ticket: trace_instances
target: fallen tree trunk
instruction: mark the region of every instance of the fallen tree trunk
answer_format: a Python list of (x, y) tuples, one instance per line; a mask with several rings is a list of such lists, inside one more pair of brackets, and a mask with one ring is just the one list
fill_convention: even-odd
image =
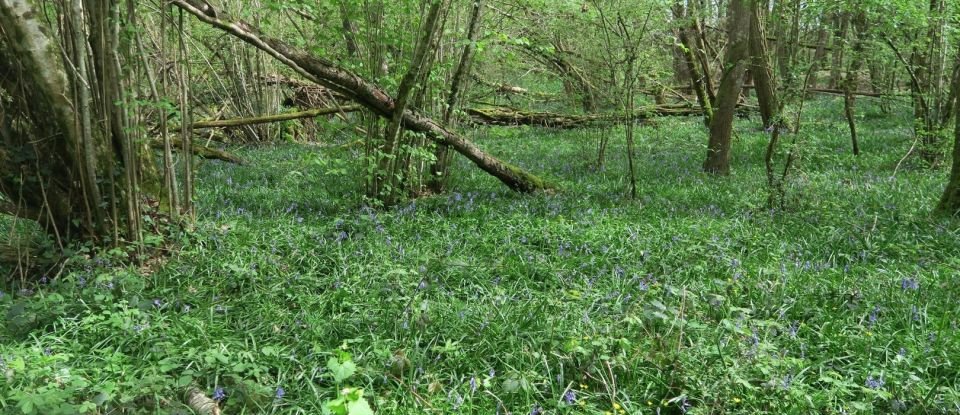
[[(189, 128), (194, 129), (237, 127), (241, 126), (279, 122), (283, 121), (306, 118), (310, 118), (325, 115), (354, 112), (359, 111), (362, 107), (354, 105), (335, 108), (323, 108), (291, 113), (286, 113), (255, 117), (200, 121), (190, 125)], [(179, 127), (170, 128), (171, 133), (180, 131)]]
[[(279, 40), (263, 36), (258, 29), (244, 21), (229, 21), (223, 13), (216, 11), (202, 0), (171, 0), (173, 4), (204, 22), (264, 51), (309, 80), (324, 86), (349, 98), (388, 120), (393, 116), (396, 106), (394, 99), (381, 87), (328, 60), (313, 56), (302, 50), (296, 49)], [(512, 189), (523, 192), (553, 189), (553, 187), (540, 178), (517, 167), (502, 161), (486, 153), (474, 144), (429, 118), (412, 109), (407, 109), (401, 112), (402, 126), (408, 130), (423, 133), (440, 144), (447, 144), (466, 157), (483, 170), (492, 175)]]
[(16, 206), (12, 203), (8, 201), (4, 200), (0, 200), (0, 214), (6, 214), (12, 216), (17, 216), (17, 211)]
[(564, 114), (530, 111), (506, 107), (471, 108), (466, 110), (472, 121), (477, 124), (511, 126), (525, 125), (564, 129), (579, 128), (599, 124), (605, 124), (628, 121), (628, 120), (641, 121), (660, 116), (680, 116), (703, 115), (703, 109), (683, 104), (678, 105), (665, 105), (643, 108), (635, 112), (631, 117), (622, 113), (604, 114)]
[[(845, 91), (841, 89), (819, 88), (808, 88), (804, 90), (808, 93), (826, 94), (835, 95), (845, 95)], [(850, 95), (857, 96), (879, 98), (893, 97), (897, 95), (880, 93), (865, 91), (852, 91)], [(754, 89), (756, 85), (744, 85), (744, 89)]]
[[(220, 160), (236, 164), (242, 165), (246, 163), (242, 158), (225, 151), (203, 146), (199, 144), (194, 143), (191, 147), (193, 154), (204, 159), (213, 159)], [(155, 149), (164, 149), (164, 141), (159, 138), (150, 141), (150, 146)], [(170, 138), (171, 145), (174, 146), (174, 150), (179, 150), (183, 148), (183, 144), (181, 138)]]

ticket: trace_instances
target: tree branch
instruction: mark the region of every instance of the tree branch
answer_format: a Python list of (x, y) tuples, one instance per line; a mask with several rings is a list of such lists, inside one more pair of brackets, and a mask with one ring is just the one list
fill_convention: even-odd
[[(203, 3), (197, 0), (171, 0), (172, 4), (193, 15), (201, 21), (210, 25), (262, 50), (309, 80), (338, 92), (358, 103), (384, 118), (390, 119), (397, 110), (395, 100), (381, 87), (326, 59), (314, 56), (302, 50), (296, 49), (279, 40), (262, 35), (258, 29), (243, 21), (231, 22), (222, 16), (213, 16), (203, 11)], [(408, 109), (401, 112), (403, 126), (412, 131), (423, 133), (437, 143), (449, 145), (483, 170), (514, 190), (525, 192), (554, 189), (554, 187), (538, 177), (520, 168), (504, 162), (488, 154), (471, 142), (415, 110)]]
[[(222, 128), (261, 124), (316, 117), (318, 116), (359, 111), (362, 107), (355, 105), (336, 108), (321, 108), (298, 112), (261, 116), (255, 117), (200, 121), (193, 123), (188, 127), (194, 130), (208, 128)], [(171, 133), (180, 131), (180, 127), (175, 127), (170, 129)]]
[(890, 47), (897, 57), (903, 64), (910, 77), (910, 79), (915, 91), (914, 96), (917, 99), (925, 114), (930, 113), (925, 99), (920, 81), (909, 62), (905, 58), (893, 42), (888, 36), (883, 36), (886, 44)]
[[(213, 159), (220, 160), (236, 164), (242, 165), (247, 163), (243, 159), (231, 153), (221, 150), (194, 143), (191, 146), (192, 153), (197, 156), (206, 159)], [(174, 151), (181, 151), (183, 147), (183, 141), (179, 138), (170, 138), (170, 143)], [(164, 149), (165, 145), (162, 138), (158, 138), (149, 141), (150, 146), (155, 149)]]

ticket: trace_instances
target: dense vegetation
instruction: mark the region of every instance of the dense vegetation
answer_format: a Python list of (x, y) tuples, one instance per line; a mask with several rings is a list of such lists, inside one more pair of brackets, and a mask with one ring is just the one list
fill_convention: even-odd
[(165, 3), (0, 0), (0, 235), (0, 412), (16, 414), (162, 414), (318, 413), (343, 415), (441, 413), (511, 414), (960, 413), (960, 226), (960, 116), (960, 61), (955, 4), (931, 2), (755, 1), (311, 1), (275, 2), (175, 0)]
[[(361, 387), (380, 413), (460, 413), (527, 412), (538, 405), (553, 413), (604, 413), (618, 406), (628, 413), (650, 413), (653, 406), (675, 411), (686, 403), (698, 413), (860, 412), (920, 408), (922, 412), (954, 412), (960, 402), (956, 386), (958, 292), (953, 280), (960, 265), (960, 237), (952, 223), (928, 218), (943, 176), (910, 166), (891, 176), (897, 153), (912, 141), (901, 117), (887, 118), (870, 106), (863, 157), (850, 156), (835, 113), (839, 100), (821, 100), (812, 111), (821, 119), (811, 126), (802, 179), (795, 181), (796, 209), (784, 213), (765, 210), (762, 183), (764, 133), (741, 128), (736, 150), (743, 173), (718, 182), (693, 166), (704, 145), (689, 139), (703, 128), (695, 118), (666, 120), (639, 131), (641, 200), (631, 202), (622, 191), (623, 156), (598, 171), (589, 161), (594, 131), (555, 132), (498, 128), (476, 130), (473, 137), (496, 154), (509, 154), (522, 166), (539, 169), (571, 192), (527, 197), (504, 190), (492, 179), (460, 163), (452, 194), (415, 200), (382, 212), (358, 207), (350, 170), (355, 151), (288, 144), (241, 153), (259, 161), (250, 167), (209, 161), (198, 170), (198, 222), (176, 255), (143, 268), (96, 265), (47, 281), (31, 293), (6, 293), (0, 300), (8, 319), (1, 354), (8, 371), (6, 405), (36, 405), (39, 413), (55, 413), (52, 406), (73, 401), (62, 413), (77, 412), (85, 400), (116, 409), (155, 405), (173, 411), (182, 386), (197, 383), (212, 393), (222, 387), (225, 411), (317, 413), (342, 385)], [(358, 371), (340, 385), (331, 378), (328, 359), (348, 351)]]

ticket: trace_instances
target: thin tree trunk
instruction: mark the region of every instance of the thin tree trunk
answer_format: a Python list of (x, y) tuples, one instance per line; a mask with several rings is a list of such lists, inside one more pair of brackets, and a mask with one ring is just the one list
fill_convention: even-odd
[(763, 127), (778, 128), (775, 124), (779, 124), (778, 115), (780, 105), (776, 95), (776, 89), (771, 71), (767, 50), (766, 39), (763, 17), (763, 3), (759, 0), (753, 0), (752, 9), (752, 16), (750, 24), (750, 53), (751, 57), (750, 72), (753, 76)]
[(708, 145), (707, 157), (703, 166), (704, 171), (718, 175), (728, 175), (730, 171), (730, 154), (733, 125), (736, 107), (742, 88), (746, 62), (749, 56), (749, 27), (751, 23), (750, 0), (731, 0), (729, 7), (728, 28), (729, 40), (724, 62), (724, 69), (717, 95), (717, 106), (710, 127), (710, 137)]
[(677, 30), (677, 35), (680, 41), (680, 52), (684, 58), (689, 76), (691, 85), (697, 97), (698, 102), (704, 113), (704, 123), (709, 126), (713, 115), (712, 98), (708, 91), (707, 81), (709, 78), (709, 70), (701, 71), (698, 67), (698, 62), (695, 53), (695, 45), (691, 38), (690, 29), (686, 28), (683, 20), (690, 17), (684, 11), (684, 0), (677, 0), (673, 8), (674, 20), (681, 22)]
[[(137, 241), (139, 224), (125, 224), (119, 210), (127, 206), (134, 209), (139, 193), (135, 178), (123, 179), (140, 169), (134, 157), (126, 155), (124, 130), (126, 111), (120, 93), (122, 82), (118, 55), (120, 15), (117, 3), (71, 0), (55, 4), (63, 17), (58, 33), (64, 41), (58, 45), (51, 41), (40, 19), (44, 17), (23, 0), (0, 0), (0, 93), (7, 97), (3, 111), (18, 119), (15, 131), (7, 121), (0, 120), (0, 187), (1, 199), (14, 202), (18, 216), (34, 220), (63, 247), (69, 241), (112, 242), (115, 246), (123, 239)], [(138, 215), (128, 213), (126, 221), (138, 220)], [(116, 180), (128, 181), (122, 187)]]
[(836, 26), (833, 39), (834, 44), (832, 50), (832, 62), (829, 83), (829, 89), (837, 89), (842, 81), (842, 74), (844, 54), (846, 47), (846, 40), (849, 24), (848, 13), (842, 12), (836, 16)]
[(811, 64), (810, 72), (812, 75), (809, 87), (816, 88), (819, 86), (819, 77), (817, 73), (822, 65), (827, 55), (829, 37), (829, 33), (826, 27), (823, 26), (823, 22), (821, 20), (818, 36), (817, 44)]
[[(261, 35), (259, 30), (242, 21), (229, 22), (205, 13), (205, 5), (197, 0), (172, 0), (173, 4), (196, 16), (200, 20), (230, 34), (266, 52), (308, 79), (340, 93), (366, 107), (382, 117), (390, 118), (396, 109), (394, 101), (385, 90), (350, 71), (340, 67), (329, 61), (314, 57), (303, 51), (294, 49), (281, 41)], [(501, 161), (484, 152), (472, 143), (433, 120), (413, 110), (408, 109), (402, 113), (402, 120), (405, 128), (425, 134), (435, 141), (447, 144), (465, 156), (483, 170), (497, 178), (511, 189), (525, 192), (553, 189), (553, 186), (538, 177), (510, 164)]]
[[(454, 118), (454, 114), (459, 104), (460, 96), (471, 73), (474, 55), (476, 51), (476, 43), (479, 37), (483, 4), (483, 0), (474, 0), (468, 27), (467, 40), (452, 78), (450, 90), (445, 105), (442, 121), (443, 125), (450, 126)], [(452, 161), (452, 154), (449, 150), (449, 146), (445, 144), (438, 144), (435, 153), (435, 160), (431, 166), (428, 179), (428, 185), (433, 192), (442, 193), (449, 181), (449, 168)]]
[[(955, 119), (954, 146), (952, 154), (952, 166), (949, 180), (937, 207), (937, 211), (953, 216), (960, 215), (960, 105), (955, 104), (953, 108), (955, 109)], [(960, 76), (953, 76), (952, 90), (960, 90)], [(960, 62), (960, 51), (957, 51), (957, 62)]]
[[(849, 127), (853, 154), (858, 157), (860, 152), (858, 136), (855, 115), (856, 98), (853, 92), (858, 89), (859, 73), (863, 63), (862, 48), (863, 50), (861, 35), (856, 33), (853, 35), (855, 39), (852, 51), (852, 55), (849, 60), (849, 64), (843, 84), (844, 98), (844, 111)], [(855, 27), (862, 27), (864, 16), (862, 15), (853, 18), (857, 21), (853, 23)]]
[(398, 157), (397, 150), (402, 133), (403, 113), (407, 110), (410, 97), (421, 78), (421, 74), (430, 72), (428, 54), (435, 54), (433, 43), (437, 33), (437, 28), (444, 2), (440, 0), (433, 0), (428, 13), (423, 23), (421, 37), (418, 42), (408, 71), (402, 78), (394, 104), (394, 109), (387, 126), (384, 138), (385, 142), (380, 157), (378, 171), (374, 172), (375, 178), (375, 196), (386, 205), (392, 205), (399, 191), (394, 185), (394, 179), (398, 173), (396, 169)]

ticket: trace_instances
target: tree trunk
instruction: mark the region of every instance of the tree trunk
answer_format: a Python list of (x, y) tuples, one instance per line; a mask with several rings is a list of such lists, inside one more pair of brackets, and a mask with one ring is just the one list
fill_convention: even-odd
[(695, 44), (692, 38), (691, 30), (685, 26), (688, 24), (683, 20), (690, 18), (685, 10), (684, 4), (683, 0), (678, 0), (674, 5), (673, 9), (674, 19), (679, 22), (677, 29), (677, 35), (680, 42), (679, 48), (685, 62), (691, 86), (696, 94), (698, 102), (704, 113), (704, 123), (709, 126), (713, 115), (712, 98), (708, 90), (707, 79), (709, 79), (709, 68), (704, 68), (703, 72), (698, 66), (698, 61), (695, 55)]
[(763, 3), (758, 0), (754, 0), (752, 6), (752, 16), (750, 24), (750, 53), (751, 57), (750, 72), (753, 76), (763, 126), (775, 128), (773, 124), (779, 124), (778, 116), (779, 104), (776, 94), (776, 89), (771, 71), (768, 55), (763, 17)]
[(402, 127), (403, 115), (409, 106), (411, 96), (414, 89), (422, 79), (422, 75), (429, 72), (432, 61), (428, 56), (436, 53), (434, 46), (434, 39), (439, 36), (437, 29), (442, 10), (445, 6), (445, 2), (441, 0), (433, 0), (422, 25), (421, 36), (417, 43), (409, 69), (401, 80), (395, 101), (394, 108), (385, 131), (384, 142), (382, 153), (377, 155), (378, 161), (378, 169), (374, 173), (373, 196), (388, 206), (394, 204), (401, 191), (396, 187), (396, 178), (400, 170), (397, 162), (399, 158), (398, 149), (403, 132)]
[(819, 31), (818, 32), (818, 38), (816, 47), (811, 65), (810, 72), (811, 74), (809, 87), (816, 88), (819, 86), (819, 77), (817, 73), (823, 64), (823, 62), (827, 55), (829, 33), (826, 27), (822, 26), (824, 22), (821, 22)]
[[(844, 98), (844, 111), (850, 132), (852, 151), (855, 156), (859, 156), (860, 152), (858, 136), (855, 115), (856, 98), (853, 92), (858, 89), (859, 79), (859, 72), (862, 66), (863, 59), (862, 52), (863, 47), (861, 33), (854, 33), (854, 44), (852, 50), (852, 55), (849, 60), (849, 64), (843, 84)], [(859, 28), (865, 28), (864, 16), (862, 14), (853, 18), (854, 19), (853, 26)]]
[[(58, 10), (64, 17), (60, 34), (64, 42), (57, 46), (48, 37), (41, 21), (43, 14), (35, 12), (25, 0), (0, 0), (0, 89), (11, 99), (10, 104), (0, 110), (0, 194), (16, 206), (18, 216), (34, 220), (62, 246), (67, 242), (81, 240), (119, 244), (121, 240), (137, 240), (139, 226), (127, 226), (126, 221), (138, 220), (140, 181), (128, 170), (139, 170), (141, 165), (128, 153), (148, 148), (136, 145), (126, 138), (124, 126), (128, 124), (122, 98), (118, 50), (120, 17), (118, 2), (86, 2), (75, 0), (60, 4), (70, 10)], [(69, 66), (63, 59), (71, 59)]]
[[(947, 185), (937, 207), (937, 211), (953, 216), (960, 215), (960, 105), (954, 105), (956, 122), (954, 134), (954, 146), (952, 154), (952, 165), (950, 177)], [(960, 76), (953, 77), (953, 90), (960, 90)], [(957, 53), (957, 59), (960, 63), (960, 50)]]
[(730, 170), (730, 154), (733, 123), (736, 108), (743, 85), (743, 80), (749, 49), (749, 28), (751, 23), (750, 0), (731, 0), (729, 4), (728, 29), (729, 41), (724, 60), (724, 69), (717, 95), (717, 105), (710, 127), (710, 136), (707, 157), (702, 168), (708, 173), (719, 175), (728, 175)]
[(829, 84), (829, 89), (837, 89), (841, 83), (842, 75), (844, 53), (846, 49), (846, 39), (848, 31), (848, 27), (849, 23), (848, 14), (844, 12), (839, 12), (835, 18), (836, 24), (833, 37), (832, 62), (830, 73)]
[[(476, 43), (479, 37), (482, 18), (482, 0), (475, 0), (471, 11), (470, 20), (468, 25), (467, 42), (460, 57), (457, 67), (452, 78), (449, 94), (446, 101), (442, 120), (443, 124), (449, 126), (454, 121), (454, 114), (459, 105), (460, 97), (472, 70), (473, 58), (476, 51)], [(450, 153), (448, 145), (439, 143), (435, 151), (435, 160), (431, 166), (428, 179), (428, 185), (431, 191), (439, 193), (444, 191), (449, 181), (449, 168), (452, 161), (452, 153)]]
[[(396, 108), (394, 100), (385, 90), (354, 73), (324, 59), (315, 57), (301, 50), (294, 49), (282, 41), (261, 35), (258, 29), (245, 22), (222, 20), (223, 14), (205, 13), (210, 8), (198, 0), (172, 0), (173, 4), (194, 15), (200, 20), (234, 36), (264, 51), (310, 80), (336, 91), (366, 107), (383, 118), (391, 118)], [(554, 189), (542, 179), (517, 167), (494, 158), (469, 141), (415, 110), (408, 109), (402, 112), (402, 121), (405, 128), (425, 134), (438, 143), (447, 144), (512, 189), (524, 192)]]

